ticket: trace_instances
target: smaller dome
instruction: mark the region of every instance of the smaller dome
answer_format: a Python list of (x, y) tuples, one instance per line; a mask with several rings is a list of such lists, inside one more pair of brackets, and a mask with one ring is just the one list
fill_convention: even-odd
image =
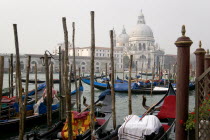
[(123, 28), (122, 33), (118, 36), (117, 40), (120, 45), (122, 45), (128, 43), (129, 39), (129, 35), (127, 34), (125, 29), (123, 25)]

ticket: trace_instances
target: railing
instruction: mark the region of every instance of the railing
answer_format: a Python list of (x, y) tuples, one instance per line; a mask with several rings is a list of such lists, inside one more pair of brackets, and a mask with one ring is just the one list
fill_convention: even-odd
[(195, 108), (196, 112), (195, 121), (196, 121), (195, 126), (195, 132), (196, 140), (210, 140), (210, 94), (210, 68), (208, 68), (202, 75), (197, 78), (196, 79), (196, 87)]

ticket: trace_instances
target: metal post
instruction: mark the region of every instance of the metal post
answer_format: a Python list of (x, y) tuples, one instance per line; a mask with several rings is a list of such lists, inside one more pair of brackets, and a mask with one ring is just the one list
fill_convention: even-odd
[(178, 68), (177, 75), (177, 82), (176, 101), (176, 136), (175, 136), (177, 140), (186, 140), (187, 138), (187, 131), (185, 131), (185, 128), (183, 122), (186, 122), (187, 118), (188, 120), (188, 116), (189, 94), (189, 90), (188, 92), (189, 86), (189, 72), (190, 54), (190, 47), (193, 42), (189, 39), (191, 38), (185, 36), (185, 27), (183, 24), (182, 29), (182, 37), (178, 38), (175, 44), (177, 47), (177, 64)]

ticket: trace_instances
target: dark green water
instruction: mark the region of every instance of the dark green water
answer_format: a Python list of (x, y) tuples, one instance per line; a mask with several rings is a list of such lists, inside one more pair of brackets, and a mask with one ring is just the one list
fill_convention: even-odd
[[(124, 118), (127, 114), (128, 116), (128, 98), (127, 93), (116, 93), (116, 111), (117, 125), (121, 124), (124, 122)], [(133, 94), (132, 97), (132, 110), (133, 114), (140, 115), (144, 113), (145, 111), (141, 104), (142, 102), (142, 95), (144, 94)], [(145, 94), (145, 95), (147, 99), (147, 103), (148, 105), (152, 105), (158, 101), (164, 96), (162, 95), (151, 95)], [(18, 132), (11, 132), (7, 134), (0, 134), (0, 140), (11, 140), (18, 139)], [(84, 95), (87, 99), (87, 102), (89, 105), (90, 101), (90, 86), (83, 83), (84, 88), (83, 97)], [(189, 99), (190, 107), (189, 105), (189, 110), (192, 110), (194, 107), (194, 92), (193, 90), (190, 94)], [(44, 124), (40, 126), (36, 126), (40, 128), (40, 133), (47, 131), (46, 125)], [(8, 76), (6, 73), (4, 76), (4, 87), (7, 87), (8, 85)], [(96, 89), (95, 92), (95, 100), (99, 99), (98, 98), (98, 95), (100, 95), (101, 91)], [(45, 79), (45, 75), (43, 74), (39, 74), (38, 77), (40, 80), (44, 80)], [(108, 125), (107, 129), (111, 129), (112, 127), (112, 119), (111, 119)], [(170, 139), (175, 139), (175, 135), (173, 132), (170, 137)], [(26, 134), (30, 133), (34, 130), (28, 128)], [(35, 85), (31, 84), (29, 85), (30, 89), (33, 89), (35, 87), (33, 86)], [(120, 77), (122, 77), (122, 73), (120, 73), (116, 74)], [(30, 77), (32, 80), (34, 77), (34, 75), (32, 73)], [(58, 74), (54, 74), (54, 78), (58, 78)], [(58, 85), (59, 84), (55, 85), (55, 88), (58, 89)], [(74, 84), (72, 84), (72, 89), (74, 89)]]

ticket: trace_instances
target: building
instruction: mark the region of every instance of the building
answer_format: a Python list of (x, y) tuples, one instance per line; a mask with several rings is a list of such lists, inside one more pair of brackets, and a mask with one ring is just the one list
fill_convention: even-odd
[(143, 65), (143, 69), (151, 71), (154, 65), (159, 65), (157, 64), (163, 65), (164, 54), (165, 52), (161, 49), (160, 48), (156, 42), (155, 44), (155, 40), (154, 38), (152, 29), (147, 25), (143, 14), (141, 10), (137, 20), (137, 24), (134, 26), (129, 35), (126, 32), (124, 25), (121, 33), (117, 38), (117, 47), (123, 48), (123, 57), (133, 55), (133, 61), (138, 63), (136, 64), (142, 67)]

